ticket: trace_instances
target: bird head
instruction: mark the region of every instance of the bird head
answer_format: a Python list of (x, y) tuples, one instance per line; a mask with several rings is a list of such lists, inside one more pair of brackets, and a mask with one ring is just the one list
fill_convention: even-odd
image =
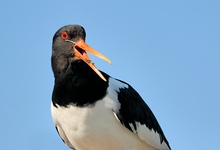
[(108, 62), (109, 63), (111, 63), (109, 59), (108, 58), (85, 43), (86, 32), (85, 32), (84, 28), (78, 25), (68, 25), (59, 29), (55, 34), (53, 38), (53, 42), (52, 47), (53, 50), (52, 55), (52, 67), (54, 72), (59, 72), (59, 70), (63, 70), (67, 69), (69, 63), (76, 61), (82, 61), (86, 63), (99, 77), (105, 81), (107, 81), (106, 80), (99, 70), (96, 68), (94, 64), (89, 57), (87, 53), (88, 52)]

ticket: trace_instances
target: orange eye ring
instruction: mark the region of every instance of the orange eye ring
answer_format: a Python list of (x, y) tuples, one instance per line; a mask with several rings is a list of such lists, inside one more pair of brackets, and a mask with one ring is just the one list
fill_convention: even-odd
[(66, 39), (68, 38), (68, 34), (65, 30), (63, 33), (62, 31), (61, 38), (65, 40)]

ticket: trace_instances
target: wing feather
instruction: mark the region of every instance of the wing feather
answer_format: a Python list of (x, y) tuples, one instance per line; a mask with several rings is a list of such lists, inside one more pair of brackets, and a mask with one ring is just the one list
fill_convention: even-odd
[(114, 89), (117, 91), (118, 95), (118, 100), (120, 103), (120, 107), (119, 111), (114, 113), (117, 115), (117, 120), (118, 120), (128, 129), (138, 135), (140, 139), (153, 146), (156, 148), (160, 149), (169, 150), (171, 149), (167, 140), (156, 118), (149, 107), (148, 106), (137, 92), (128, 84), (120, 80), (115, 79), (118, 81), (126, 85), (127, 86), (120, 87), (122, 88)]

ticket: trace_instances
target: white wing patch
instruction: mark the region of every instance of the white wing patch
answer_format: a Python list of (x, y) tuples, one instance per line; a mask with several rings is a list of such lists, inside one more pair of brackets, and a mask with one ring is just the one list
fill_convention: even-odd
[(129, 125), (131, 128), (133, 132), (137, 134), (137, 129), (136, 131), (132, 123), (129, 123)]
[[(120, 122), (116, 114), (119, 113), (121, 106), (120, 102), (118, 101), (117, 92), (119, 92), (119, 90), (124, 88), (128, 88), (130, 87), (126, 84), (115, 79), (110, 77), (109, 80), (109, 86), (107, 89), (107, 93), (103, 100), (106, 107), (112, 109), (113, 111), (113, 113), (118, 122)], [(160, 140), (160, 136), (158, 132), (156, 132), (152, 129), (153, 130), (148, 129), (145, 125), (141, 125), (139, 122), (135, 122), (135, 123), (137, 130), (135, 130), (134, 125), (131, 123), (129, 123), (130, 126), (132, 130), (135, 134), (137, 134), (140, 139), (153, 147), (154, 147), (160, 150), (169, 150), (169, 148), (167, 144), (163, 141), (161, 144)]]
[(109, 77), (109, 87), (107, 88), (107, 92), (106, 97), (103, 98), (103, 102), (104, 101), (107, 108), (111, 108), (115, 113), (118, 113), (121, 106), (120, 102), (118, 101), (117, 92), (119, 92), (119, 89), (128, 88), (128, 85), (121, 82), (113, 78)]
[[(157, 132), (153, 129), (151, 130), (144, 125), (145, 124), (141, 125), (139, 122), (135, 122), (135, 123), (137, 130), (135, 130), (135, 128), (133, 124), (131, 123), (129, 123), (129, 125), (134, 133), (138, 135), (141, 140), (154, 147), (161, 150), (169, 150), (169, 148), (167, 144), (163, 141), (161, 144), (160, 140), (160, 136), (158, 132)], [(103, 99), (105, 102), (105, 106), (113, 110), (114, 111), (114, 115), (119, 122), (120, 122), (116, 114), (119, 113), (121, 106), (120, 102), (118, 101), (117, 92), (119, 92), (119, 90), (124, 88), (128, 88), (130, 87), (126, 84), (115, 79), (110, 77), (109, 80), (109, 86), (107, 90), (107, 96)]]
[(139, 122), (135, 122), (137, 129), (138, 130), (135, 130), (132, 124), (129, 124), (132, 129), (133, 132), (134, 130), (136, 134), (137, 133), (141, 140), (145, 141), (148, 144), (158, 149), (163, 150), (169, 150), (169, 148), (167, 144), (163, 141), (161, 144), (160, 140), (160, 136), (158, 132), (157, 132), (153, 129), (151, 130), (143, 124), (142, 126)]

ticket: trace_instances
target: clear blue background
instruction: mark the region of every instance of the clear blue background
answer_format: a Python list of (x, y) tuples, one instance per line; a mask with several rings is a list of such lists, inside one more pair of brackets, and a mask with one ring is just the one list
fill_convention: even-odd
[(0, 150), (65, 150), (69, 149), (61, 140), (55, 130), (50, 113), (50, 105), (54, 79), (50, 64), (52, 38), (57, 29), (64, 25), (71, 24), (80, 24), (87, 30), (87, 43), (94, 48), (106, 55), (112, 62), (112, 66), (96, 57), (90, 55), (97, 67), (114, 77), (121, 79), (129, 83), (139, 92), (156, 116), (173, 150), (217, 150), (220, 146), (220, 33), (220, 1), (208, 0), (150, 1), (146, 0), (126, 1), (120, 1), (116, 0), (106, 1), (89, 0), (81, 1), (68, 0), (64, 1), (34, 1), (22, 0), (18, 1), (2, 0), (0, 4), (0, 44), (1, 48), (0, 63)]

